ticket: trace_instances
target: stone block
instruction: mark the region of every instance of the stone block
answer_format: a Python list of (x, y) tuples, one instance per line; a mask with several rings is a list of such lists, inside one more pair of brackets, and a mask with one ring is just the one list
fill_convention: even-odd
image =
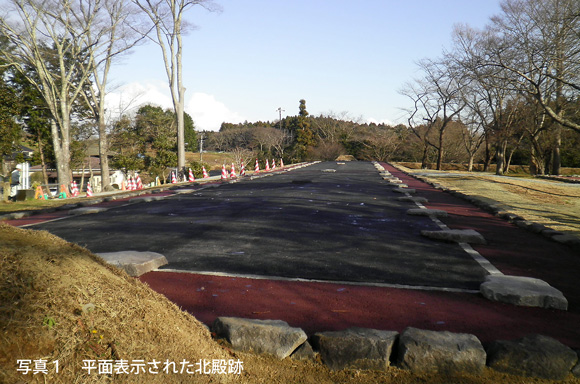
[(527, 229), (535, 223), (527, 220), (519, 220), (515, 222), (516, 226), (520, 227), (521, 228)]
[(149, 202), (161, 200), (165, 199), (165, 196), (160, 196), (148, 195), (148, 196), (132, 198), (130, 201), (132, 203), (136, 203)]
[(497, 341), (491, 344), (487, 350), (488, 356), (488, 365), (495, 370), (516, 375), (530, 377), (552, 380), (563, 380), (571, 371), (578, 362), (578, 355), (571, 349), (554, 339), (546, 336), (538, 335), (530, 335), (518, 340), (512, 341)]
[(550, 238), (554, 237), (552, 236), (563, 235), (563, 233), (559, 231), (549, 228), (547, 228), (541, 232), (542, 236), (549, 238)]
[(177, 194), (188, 194), (192, 193), (197, 190), (191, 189), (178, 189), (174, 191)]
[(302, 329), (290, 327), (286, 322), (279, 320), (264, 320), (248, 319), (229, 317), (218, 317), (214, 322), (212, 326), (212, 330), (218, 338), (222, 338), (228, 341), (234, 349), (242, 351), (260, 353), (272, 355), (280, 359), (283, 359), (289, 356), (301, 345), (307, 340), (307, 336)]
[(391, 331), (385, 331), (361, 328), (351, 328), (343, 331), (333, 332), (323, 332), (315, 334), (312, 339), (312, 343), (319, 352), (323, 362), (331, 369), (335, 370), (346, 369), (362, 369), (385, 370), (389, 367), (391, 353), (399, 332)]
[(295, 350), (289, 357), (295, 360), (315, 360), (316, 358), (316, 353), (313, 349), (311, 345), (308, 341), (306, 341)]
[(83, 207), (79, 208), (73, 209), (68, 212), (71, 215), (79, 215), (92, 214), (109, 211), (108, 210), (108, 208), (100, 207)]
[(427, 203), (428, 201), (429, 200), (423, 197), (408, 196), (405, 196), (397, 198), (398, 201), (408, 202), (421, 203)]
[(76, 204), (67, 204), (57, 207), (57, 210), (61, 211), (66, 210), (71, 210), (79, 207), (79, 205), (75, 203)]
[(418, 216), (424, 216), (443, 217), (447, 217), (448, 213), (443, 210), (431, 209), (413, 208), (415, 209), (410, 209), (405, 212), (409, 215)]
[(519, 216), (513, 213), (507, 211), (501, 210), (497, 212), (496, 215), (497, 216), (505, 220), (512, 221), (517, 217), (519, 218)]
[(435, 231), (429, 230), (422, 230), (421, 235), (432, 239), (444, 241), (455, 242), (467, 243), (474, 244), (486, 244), (485, 238), (478, 232), (472, 229), (450, 229), (448, 230), (439, 230)]
[(102, 198), (98, 198), (96, 199), (92, 198), (88, 199), (90, 200), (85, 200), (79, 203), (79, 206), (83, 206), (82, 207), (94, 205), (102, 203), (105, 200)]
[(21, 211), (17, 212), (14, 212), (4, 215), (5, 219), (8, 220), (15, 220), (20, 219), (26, 217), (28, 217), (32, 215), (32, 212), (28, 211)]
[(486, 353), (479, 339), (475, 335), (457, 333), (423, 330), (410, 327), (404, 330), (399, 340), (397, 365), (404, 369), (410, 370), (417, 373), (431, 373), (448, 374), (473, 373), (477, 374), (483, 371), (486, 361)]
[(576, 352), (578, 356), (578, 362), (572, 370), (572, 374), (577, 378), (580, 378), (580, 351), (576, 351)]
[(159, 253), (151, 252), (127, 251), (119, 251), (121, 252), (98, 253), (96, 254), (109, 264), (113, 265), (125, 270), (130, 276), (138, 277), (145, 273), (152, 271), (168, 263), (165, 257)]
[(395, 188), (391, 191), (398, 193), (407, 193), (412, 194), (416, 193), (416, 191), (415, 189), (407, 188)]
[(561, 292), (542, 280), (528, 277), (499, 275), (490, 275), (486, 277), (486, 281), (480, 285), (480, 291), (483, 296), (492, 301), (497, 301), (522, 306), (549, 308), (567, 310), (568, 306), (568, 301)]
[(560, 235), (554, 235), (551, 237), (554, 241), (573, 247), (577, 249), (580, 248), (580, 238), (574, 235), (568, 234), (564, 234)]

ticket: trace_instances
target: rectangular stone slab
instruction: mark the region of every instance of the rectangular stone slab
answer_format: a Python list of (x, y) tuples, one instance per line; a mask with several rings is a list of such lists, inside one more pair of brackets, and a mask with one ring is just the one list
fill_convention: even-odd
[(168, 264), (168, 262), (164, 255), (154, 252), (122, 251), (118, 252), (97, 253), (97, 256), (101, 257), (103, 260), (110, 264), (118, 267), (126, 271), (130, 276), (137, 277), (143, 274), (154, 270), (164, 265)]
[(542, 280), (533, 278), (520, 276), (492, 275), (486, 277), (486, 281), (480, 286), (480, 291), (482, 295), (492, 301), (497, 301), (522, 306), (549, 308), (567, 310), (568, 306), (568, 301), (561, 292)]

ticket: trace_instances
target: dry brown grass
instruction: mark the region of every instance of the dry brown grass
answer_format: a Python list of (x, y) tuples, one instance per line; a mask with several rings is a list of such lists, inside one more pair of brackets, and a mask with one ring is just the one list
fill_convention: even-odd
[(514, 213), (528, 220), (540, 223), (556, 230), (573, 234), (580, 235), (580, 184), (563, 183), (553, 180), (537, 179), (525, 177), (495, 176), (496, 175), (475, 172), (469, 173), (458, 171), (441, 171), (408, 169), (409, 173), (419, 172), (423, 174), (427, 173), (429, 179), (448, 188), (460, 191), (471, 196), (477, 196), (497, 202), (506, 210)]
[[(228, 165), (232, 163), (234, 158), (232, 154), (228, 153), (210, 152), (203, 152), (203, 163), (208, 164), (210, 168), (206, 170), (220, 170), (223, 164)], [(193, 160), (200, 161), (200, 156), (199, 152), (194, 153), (188, 152), (186, 155), (186, 164)]]

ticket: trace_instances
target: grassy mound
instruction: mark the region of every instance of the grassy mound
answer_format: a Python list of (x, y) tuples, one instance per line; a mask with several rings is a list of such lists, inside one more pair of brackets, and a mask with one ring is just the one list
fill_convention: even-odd
[[(25, 376), (16, 371), (17, 359), (59, 361), (59, 374), (55, 373), (54, 364), (48, 363), (50, 382), (73, 383), (82, 377), (82, 382), (94, 382), (105, 381), (106, 377), (90, 376), (81, 368), (84, 360), (128, 360), (163, 361), (169, 359), (180, 363), (183, 359), (194, 362), (200, 359), (233, 359), (232, 355), (212, 341), (208, 330), (194, 318), (143, 284), (120, 271), (105, 264), (88, 251), (45, 232), (27, 231), (1, 225), (0, 230), (0, 302), (4, 303), (0, 308), (0, 327), (2, 334), (0, 349), (0, 381), (15, 382)], [(174, 375), (159, 375), (160, 382), (176, 382)], [(209, 382), (210, 377), (197, 376), (199, 382)]]

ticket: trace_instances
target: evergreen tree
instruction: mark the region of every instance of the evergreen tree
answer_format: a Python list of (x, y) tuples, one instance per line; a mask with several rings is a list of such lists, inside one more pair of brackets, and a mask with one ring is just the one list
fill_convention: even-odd
[(198, 150), (198, 145), (197, 132), (195, 131), (195, 127), (194, 122), (192, 118), (188, 113), (184, 112), (184, 116), (185, 142), (186, 144), (185, 149), (190, 152), (194, 152)]
[(136, 117), (135, 125), (137, 133), (144, 138), (145, 150), (144, 156), (145, 164), (151, 176), (154, 177), (158, 176), (165, 180), (169, 174), (167, 168), (177, 166), (177, 139), (174, 134), (176, 121), (174, 112), (170, 109), (164, 110), (160, 107), (149, 105), (145, 105), (138, 110)]
[[(0, 161), (3, 161), (5, 156), (11, 155), (15, 150), (20, 138), (20, 128), (15, 122), (14, 117), (17, 113), (18, 109), (18, 98), (14, 91), (5, 80), (8, 74), (7, 70), (3, 69), (0, 72)], [(0, 42), (0, 46), (8, 46), (7, 42), (3, 38)], [(0, 61), (0, 65), (5, 63)]]
[(306, 159), (308, 148), (314, 146), (316, 142), (314, 135), (311, 129), (311, 124), (308, 111), (306, 109), (306, 101), (301, 98), (299, 108), (299, 114), (294, 122), (296, 129), (295, 133), (294, 156), (298, 161), (302, 161)]

